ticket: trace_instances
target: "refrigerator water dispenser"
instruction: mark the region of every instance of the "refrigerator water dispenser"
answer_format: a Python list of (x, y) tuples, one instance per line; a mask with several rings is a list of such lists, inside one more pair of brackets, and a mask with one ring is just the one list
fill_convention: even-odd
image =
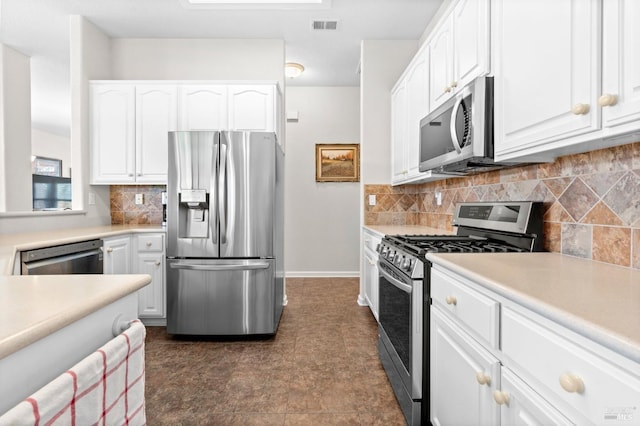
[(209, 238), (209, 194), (204, 190), (184, 190), (179, 193), (179, 230), (178, 234), (179, 238)]

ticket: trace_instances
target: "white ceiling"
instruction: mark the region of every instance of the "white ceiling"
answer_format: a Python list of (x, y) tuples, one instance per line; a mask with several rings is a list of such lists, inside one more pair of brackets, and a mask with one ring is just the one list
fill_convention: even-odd
[[(290, 86), (359, 86), (359, 78), (357, 74), (361, 40), (419, 39), (443, 0), (323, 0), (325, 4), (298, 8), (226, 8), (208, 9), (186, 5), (186, 0), (0, 0), (0, 42), (32, 57), (32, 118), (34, 127), (63, 135), (69, 135), (70, 111), (69, 78), (69, 15), (82, 15), (99, 27), (112, 38), (276, 38), (285, 40), (286, 61), (303, 63), (306, 72), (300, 77), (286, 82)], [(338, 30), (313, 31), (311, 23), (315, 20), (338, 20)]]

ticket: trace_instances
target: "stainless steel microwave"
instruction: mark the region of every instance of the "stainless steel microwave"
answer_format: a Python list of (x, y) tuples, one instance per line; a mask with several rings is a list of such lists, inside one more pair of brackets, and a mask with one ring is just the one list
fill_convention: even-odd
[(479, 77), (461, 90), (453, 97), (433, 111), (420, 121), (420, 164), (419, 168), (420, 172), (431, 171), (442, 174), (464, 175), (482, 172), (515, 165), (515, 163), (496, 163), (493, 159), (494, 154), (493, 121), (493, 77)]

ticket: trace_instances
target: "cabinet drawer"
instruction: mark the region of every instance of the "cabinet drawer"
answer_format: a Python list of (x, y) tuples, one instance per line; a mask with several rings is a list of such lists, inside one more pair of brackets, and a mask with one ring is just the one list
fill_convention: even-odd
[(138, 235), (137, 241), (138, 239), (137, 250), (140, 252), (160, 252), (164, 250), (164, 242), (163, 235)]
[(364, 246), (368, 248), (374, 252), (376, 252), (377, 248), (381, 241), (381, 238), (375, 234), (365, 230), (364, 233), (363, 238), (364, 242)]
[(597, 356), (592, 349), (588, 350), (555, 331), (537, 323), (513, 310), (504, 308), (502, 319), (502, 349), (504, 354), (510, 358), (524, 370), (529, 378), (529, 385), (540, 394), (553, 396), (558, 405), (561, 401), (575, 410), (573, 417), (574, 421), (583, 422), (580, 416), (584, 415), (589, 421), (595, 423), (618, 424), (615, 420), (637, 421), (640, 415), (637, 408), (640, 397), (640, 380), (626, 372), (603, 357)]
[(466, 285), (455, 281), (455, 279), (435, 269), (431, 269), (431, 293), (432, 301), (456, 319), (477, 338), (479, 338), (493, 348), (499, 349), (499, 302), (488, 297), (470, 288)]

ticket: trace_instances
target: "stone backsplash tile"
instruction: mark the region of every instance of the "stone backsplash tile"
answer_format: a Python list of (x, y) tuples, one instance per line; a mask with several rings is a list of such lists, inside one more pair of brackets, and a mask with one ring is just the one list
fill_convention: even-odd
[[(111, 224), (132, 224), (130, 225), (142, 224), (161, 225), (162, 221), (162, 202), (161, 193), (167, 189), (164, 185), (111, 185), (110, 190)], [(143, 204), (135, 205), (135, 194), (143, 194)]]
[[(418, 224), (451, 231), (451, 221), (456, 203), (467, 201), (514, 201), (519, 200), (542, 201), (544, 205), (545, 250), (640, 269), (640, 141), (631, 144), (558, 158), (555, 162), (511, 168), (471, 176), (415, 185), (392, 186), (388, 185), (364, 185), (365, 225)], [(375, 194), (378, 202), (375, 207), (367, 204), (369, 194)], [(441, 194), (441, 204), (436, 203), (436, 192)]]

